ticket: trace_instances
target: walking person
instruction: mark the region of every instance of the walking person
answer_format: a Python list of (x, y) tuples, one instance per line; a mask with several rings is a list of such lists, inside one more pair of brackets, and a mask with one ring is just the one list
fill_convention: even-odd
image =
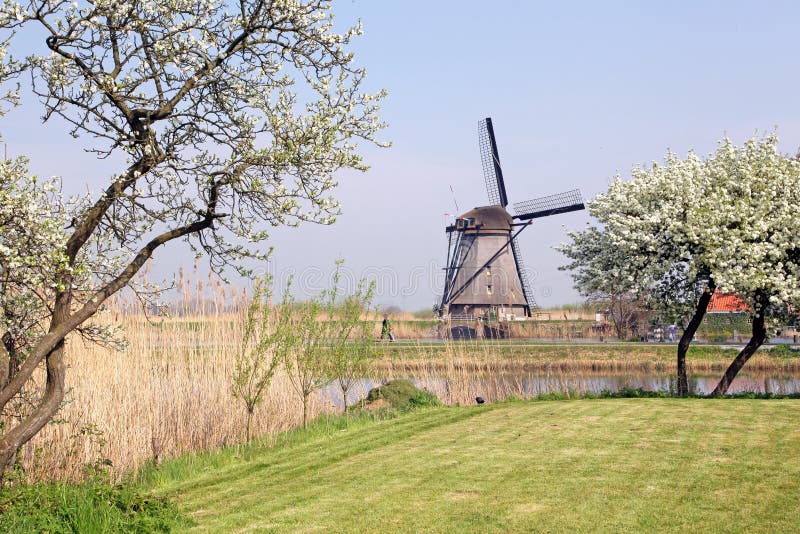
[(392, 326), (387, 314), (384, 314), (382, 325), (381, 335), (380, 339), (382, 340), (388, 337), (390, 342), (394, 342), (394, 336), (392, 330)]

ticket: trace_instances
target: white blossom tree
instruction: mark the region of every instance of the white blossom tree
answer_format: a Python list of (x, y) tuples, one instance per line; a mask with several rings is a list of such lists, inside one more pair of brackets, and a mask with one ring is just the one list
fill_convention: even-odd
[(635, 323), (638, 309), (641, 304), (634, 277), (628, 275), (625, 264), (621, 263), (615, 246), (610, 242), (609, 235), (596, 227), (588, 227), (585, 231), (570, 233), (573, 243), (556, 247), (573, 261), (559, 269), (572, 271), (575, 286), (582, 295), (592, 302), (602, 303), (607, 309), (617, 337), (622, 340), (630, 334)]
[[(738, 149), (726, 138), (715, 153), (705, 160), (691, 153), (684, 160), (669, 152), (664, 164), (634, 169), (632, 179), (627, 182), (617, 179), (606, 192), (590, 202), (590, 211), (604, 226), (571, 234), (573, 242), (560, 248), (573, 261), (567, 267), (575, 270), (574, 278), (578, 287), (583, 289), (606, 285), (634, 291), (653, 306), (685, 318), (685, 328), (677, 350), (678, 395), (687, 393), (686, 352), (705, 314), (711, 296), (716, 289), (736, 293), (748, 302), (754, 314), (752, 339), (734, 361), (713, 393), (724, 394), (738, 371), (766, 339), (764, 322), (770, 306), (781, 306), (798, 300), (800, 289), (797, 284), (798, 242), (787, 229), (797, 227), (800, 217), (796, 208), (799, 199), (798, 162), (779, 153), (775, 135), (751, 140)], [(597, 253), (598, 243), (604, 245), (603, 253)]]
[(752, 317), (752, 337), (726, 370), (711, 395), (724, 395), (737, 374), (767, 338), (767, 328), (771, 318), (787, 306), (800, 304), (800, 238), (797, 231), (800, 225), (800, 160), (779, 153), (777, 136), (770, 135), (760, 139), (751, 139), (738, 148), (726, 139), (708, 163), (706, 199), (713, 210), (699, 210), (708, 223), (700, 236), (709, 243), (708, 261), (719, 289), (725, 292), (734, 292), (750, 306)]
[[(39, 403), (19, 424), (3, 429), (0, 438), (0, 469), (8, 465), (18, 448), (29, 440), (52, 418), (64, 396), (64, 338), (87, 322), (113, 294), (127, 286), (159, 247), (175, 240), (186, 240), (199, 253), (207, 254), (214, 270), (232, 266), (246, 273), (241, 259), (264, 257), (261, 247), (268, 225), (296, 225), (304, 221), (332, 223), (339, 209), (331, 195), (336, 171), (346, 168), (366, 170), (358, 149), (359, 141), (373, 142), (381, 127), (377, 106), (384, 93), (370, 94), (363, 91), (364, 70), (354, 65), (349, 45), (360, 26), (336, 33), (328, 0), (224, 1), (220, 0), (46, 1), (5, 1), (0, 8), (0, 25), (14, 46), (34, 41), (14, 41), (30, 30), (34, 37), (44, 35), (40, 49), (28, 49), (18, 66), (31, 72), (32, 90), (43, 105), (45, 122), (56, 115), (68, 123), (71, 136), (87, 140), (83, 147), (101, 158), (124, 154), (126, 165), (96, 194), (67, 204), (60, 233), (48, 249), (51, 277), (42, 283), (53, 292), (47, 297), (45, 331), (26, 352), (24, 359), (0, 390), (0, 410), (18, 394), (43, 362), (48, 378)], [(83, 267), (82, 260), (100, 258)]]
[(665, 164), (633, 169), (631, 181), (625, 182), (618, 176), (606, 192), (589, 202), (590, 213), (602, 224), (602, 228), (590, 227), (583, 231), (570, 233), (571, 243), (558, 247), (572, 262), (563, 268), (572, 270), (577, 289), (584, 294), (595, 292), (622, 295), (627, 294), (652, 309), (657, 309), (673, 317), (685, 327), (677, 349), (677, 394), (684, 395), (689, 391), (686, 370), (686, 353), (693, 337), (703, 318), (714, 284), (704, 263), (704, 243), (690, 226), (701, 222), (693, 220), (694, 214), (690, 209), (702, 195), (699, 177), (703, 167), (701, 159), (691, 153), (684, 161), (672, 153), (667, 153)]

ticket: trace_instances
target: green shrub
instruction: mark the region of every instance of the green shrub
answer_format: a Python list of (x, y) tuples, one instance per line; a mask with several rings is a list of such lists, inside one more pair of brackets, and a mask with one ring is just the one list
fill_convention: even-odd
[(43, 532), (54, 533), (93, 532), (168, 532), (180, 524), (188, 524), (174, 505), (165, 499), (146, 497), (127, 486), (111, 486), (96, 482), (75, 485), (62, 483), (54, 484), (26, 484), (0, 489), (0, 531), (12, 533)]
[(427, 391), (417, 388), (410, 380), (398, 379), (386, 383), (382, 386), (371, 389), (364, 400), (357, 404), (357, 407), (363, 408), (379, 400), (384, 400), (389, 407), (395, 409), (405, 409), (417, 407), (440, 406), (441, 402), (435, 395)]
[(432, 393), (426, 390), (419, 390), (414, 396), (410, 398), (408, 403), (410, 407), (433, 407), (442, 405), (441, 401)]
[(779, 344), (772, 347), (769, 352), (770, 356), (781, 357), (800, 357), (800, 350), (793, 349), (790, 345), (784, 344)]
[(669, 392), (663, 391), (654, 391), (644, 390), (641, 388), (636, 388), (624, 387), (617, 391), (613, 391), (603, 390), (600, 394), (600, 398), (664, 398), (670, 396)]

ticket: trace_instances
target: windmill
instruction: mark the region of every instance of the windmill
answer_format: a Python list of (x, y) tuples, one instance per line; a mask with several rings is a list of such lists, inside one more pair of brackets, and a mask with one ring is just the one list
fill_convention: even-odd
[[(451, 319), (452, 324), (471, 321), (477, 318), (508, 319), (529, 317), (536, 305), (523, 263), (517, 239), (520, 233), (538, 218), (585, 209), (579, 189), (513, 204), (513, 216), (506, 210), (508, 200), (491, 119), (487, 118), (479, 122), (479, 145), (484, 177), (490, 204), (473, 209), (456, 218), (455, 223), (446, 227), (448, 247), (444, 289), (440, 307), (440, 315)], [(458, 330), (469, 327), (453, 327), (453, 334), (457, 334)]]

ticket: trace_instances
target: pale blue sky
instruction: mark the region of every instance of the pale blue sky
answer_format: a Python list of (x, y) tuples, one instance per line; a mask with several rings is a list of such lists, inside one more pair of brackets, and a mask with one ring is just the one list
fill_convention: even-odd
[[(511, 202), (580, 187), (586, 199), (602, 191), (617, 172), (627, 176), (632, 166), (661, 158), (668, 147), (682, 154), (691, 148), (707, 154), (726, 133), (738, 143), (757, 131), (777, 129), (784, 151), (795, 153), (800, 142), (800, 107), (797, 103), (800, 2), (508, 2), (335, 0), (334, 9), (342, 24), (361, 18), (366, 34), (356, 43), (357, 62), (367, 68), (370, 87), (390, 90), (382, 115), (390, 125), (382, 137), (395, 143), (391, 150), (365, 149), (371, 172), (342, 174), (338, 193), (344, 212), (337, 225), (274, 231), (272, 243), (276, 248), (271, 270), (278, 274), (290, 269), (302, 274), (314, 265), (328, 272), (336, 257), (344, 257), (354, 274), (378, 277), (380, 302), (415, 310), (433, 304), (445, 258), (444, 213), (454, 211), (451, 185), (462, 211), (487, 203), (477, 146), (477, 123), (483, 117), (492, 116)], [(30, 101), (0, 122), (10, 153), (27, 153), (38, 175), (60, 175), (71, 181), (96, 183), (108, 174), (108, 168), (81, 154), (71, 138), (58, 127), (37, 127), (41, 107)], [(535, 272), (533, 283), (538, 304), (548, 306), (578, 301), (568, 274), (556, 269), (565, 260), (551, 248), (566, 238), (566, 230), (582, 228), (590, 217), (584, 212), (542, 219), (520, 236), (526, 264)], [(159, 254), (160, 269), (174, 265), (175, 253)]]

